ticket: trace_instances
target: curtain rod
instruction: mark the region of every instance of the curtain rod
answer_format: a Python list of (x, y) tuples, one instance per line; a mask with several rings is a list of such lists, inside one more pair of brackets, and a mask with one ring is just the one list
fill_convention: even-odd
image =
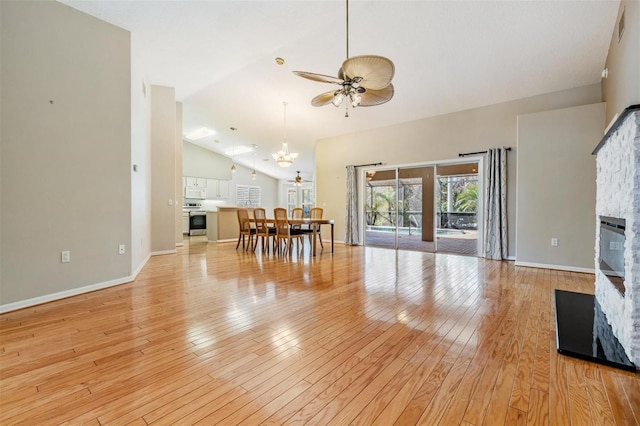
[[(459, 157), (463, 157), (464, 156), (481, 154), (485, 154), (489, 151), (477, 151), (479, 152), (462, 153), (458, 153)], [(511, 151), (511, 147), (503, 147), (505, 150), (510, 151)]]
[[(373, 163), (365, 164), (355, 165), (352, 167), (359, 167), (372, 166), (376, 166), (384, 164), (381, 162), (377, 162), (379, 163)], [(350, 166), (345, 166), (348, 167)]]

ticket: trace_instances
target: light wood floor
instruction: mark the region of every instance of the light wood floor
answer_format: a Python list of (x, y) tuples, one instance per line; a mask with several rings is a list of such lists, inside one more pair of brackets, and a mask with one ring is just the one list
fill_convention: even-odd
[(91, 425), (199, 424), (432, 425), (575, 425), (638, 424), (640, 417), (640, 376), (556, 354), (552, 288), (593, 292), (593, 275), (515, 267), (509, 262), (485, 261), (479, 258), (337, 245), (333, 256), (327, 251), (310, 260), (308, 248), (302, 257), (287, 260), (234, 250), (235, 244), (206, 244), (195, 239), (176, 254), (151, 258), (136, 282), (0, 316), (1, 348), (0, 425), (86, 424)]

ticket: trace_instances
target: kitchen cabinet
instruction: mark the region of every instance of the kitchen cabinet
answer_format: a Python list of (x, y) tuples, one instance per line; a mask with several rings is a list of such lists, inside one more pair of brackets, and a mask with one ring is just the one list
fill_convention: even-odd
[(209, 199), (225, 199), (229, 198), (229, 181), (225, 180), (211, 179), (207, 179), (206, 198)]
[(194, 177), (185, 177), (185, 186), (187, 187), (191, 187), (195, 188), (204, 189), (207, 187), (207, 180), (206, 178)]
[(182, 220), (182, 224), (183, 234), (189, 234), (189, 229), (190, 225), (189, 220), (189, 213), (187, 212), (183, 212)]

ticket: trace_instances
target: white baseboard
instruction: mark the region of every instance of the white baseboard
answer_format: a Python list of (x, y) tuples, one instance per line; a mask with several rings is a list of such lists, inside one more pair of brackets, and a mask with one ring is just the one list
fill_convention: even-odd
[(545, 264), (516, 261), (515, 266), (529, 267), (546, 269), (567, 271), (572, 272), (586, 273), (595, 274), (595, 269), (578, 267), (561, 265)]
[(103, 289), (133, 281), (133, 277), (129, 276), (104, 282), (81, 287), (63, 291), (45, 295), (4, 305), (0, 305), (0, 313), (4, 313), (37, 305), (81, 294)]
[(144, 260), (132, 274), (131, 276), (124, 277), (100, 283), (93, 284), (81, 287), (63, 291), (45, 295), (8, 304), (0, 305), (0, 313), (4, 313), (34, 306), (86, 293), (111, 287), (131, 282), (135, 280), (143, 268), (151, 257), (156, 255), (173, 254), (177, 253), (176, 249), (149, 253)]
[(174, 249), (172, 250), (167, 250), (151, 252), (150, 256), (154, 256), (172, 254), (176, 254), (177, 252), (178, 251)]
[(184, 243), (176, 243), (176, 247), (183, 247), (184, 245)]
[(140, 264), (137, 269), (133, 272), (132, 277), (132, 281), (136, 279), (138, 275), (149, 260), (151, 257), (151, 253), (149, 253), (146, 257)]

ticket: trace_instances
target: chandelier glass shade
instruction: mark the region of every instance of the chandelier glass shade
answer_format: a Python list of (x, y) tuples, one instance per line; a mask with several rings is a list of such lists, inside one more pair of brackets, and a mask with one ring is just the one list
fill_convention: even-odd
[(283, 102), (284, 110), (283, 140), (281, 150), (276, 153), (273, 153), (272, 156), (278, 165), (282, 167), (287, 167), (291, 166), (298, 155), (297, 153), (290, 153), (288, 148), (286, 126), (287, 128), (286, 118), (286, 114), (287, 102)]
[(290, 153), (288, 150), (288, 143), (283, 141), (281, 150), (276, 153), (272, 154), (273, 157), (279, 166), (283, 167), (287, 167), (291, 166), (298, 155), (297, 153)]

